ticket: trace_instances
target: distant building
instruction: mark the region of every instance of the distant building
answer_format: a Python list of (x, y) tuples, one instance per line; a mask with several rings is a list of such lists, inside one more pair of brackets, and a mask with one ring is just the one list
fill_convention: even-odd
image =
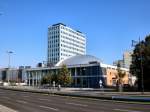
[(18, 70), (18, 68), (1, 68), (0, 71), (0, 81), (5, 82), (9, 82), (7, 81), (12, 82), (25, 82), (26, 78), (26, 71), (25, 70), (26, 68), (22, 66), (20, 66)]
[(124, 67), (124, 61), (122, 60), (118, 60), (112, 63), (114, 64), (112, 65), (117, 66), (119, 63), (120, 67)]
[(130, 67), (132, 60), (132, 56), (133, 52), (131, 51), (128, 51), (124, 52), (123, 56), (124, 68), (130, 68)]
[(122, 60), (118, 60), (113, 62), (113, 65), (116, 66), (117, 66), (119, 63), (120, 67), (124, 68), (128, 68), (129, 70), (132, 60), (132, 56), (133, 52), (131, 51), (125, 51), (123, 54), (123, 59)]
[(55, 64), (61, 60), (63, 60), (71, 56), (80, 55), (85, 55), (86, 53), (86, 35), (81, 32), (73, 29), (61, 23), (57, 23), (59, 24), (55, 24), (49, 27), (48, 28), (48, 49), (47, 57), (48, 65), (51, 66), (55, 65)]

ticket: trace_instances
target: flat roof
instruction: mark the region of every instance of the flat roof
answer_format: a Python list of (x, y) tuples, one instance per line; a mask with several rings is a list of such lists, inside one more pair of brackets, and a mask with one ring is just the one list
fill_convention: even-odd
[(61, 23), (57, 23), (52, 25), (53, 26), (61, 25), (66, 26), (65, 24)]
[(63, 23), (55, 23), (57, 24), (53, 24), (52, 26), (56, 26), (61, 25), (65, 26), (81, 34), (83, 34), (81, 31), (70, 28), (70, 27)]
[[(48, 70), (59, 69), (63, 66), (56, 66), (52, 67), (42, 67), (32, 68), (26, 69), (26, 71), (30, 71), (41, 70)], [(100, 64), (96, 63), (94, 64), (84, 64), (70, 65), (66, 67), (69, 68), (73, 68), (84, 67), (95, 66), (99, 65), (100, 67)]]

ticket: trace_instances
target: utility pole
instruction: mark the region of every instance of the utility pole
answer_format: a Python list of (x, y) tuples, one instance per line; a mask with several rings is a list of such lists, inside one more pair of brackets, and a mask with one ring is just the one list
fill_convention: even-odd
[[(9, 71), (11, 67), (10, 64), (10, 57), (13, 52), (12, 51), (8, 51), (6, 52), (8, 55), (8, 71)], [(11, 74), (7, 74), (8, 85), (10, 83), (9, 80), (10, 77), (8, 76)]]
[(141, 81), (142, 85), (141, 86), (142, 90), (142, 94), (144, 94), (144, 87), (143, 74), (143, 61), (142, 50), (142, 46), (141, 41), (139, 36), (140, 51), (140, 60), (141, 64), (140, 62), (141, 72)]
[(134, 43), (138, 44), (139, 43), (139, 50), (140, 58), (140, 62), (141, 76), (141, 87), (142, 91), (141, 94), (144, 94), (144, 85), (143, 72), (143, 61), (142, 50), (142, 46), (140, 37), (139, 36), (139, 41), (140, 42), (132, 40), (132, 46), (135, 46)]

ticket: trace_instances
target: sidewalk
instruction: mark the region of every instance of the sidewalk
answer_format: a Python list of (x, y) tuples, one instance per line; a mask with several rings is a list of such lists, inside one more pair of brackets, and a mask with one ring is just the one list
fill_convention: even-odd
[(7, 86), (5, 87), (3, 86), (0, 87), (2, 89), (7, 89), (17, 91), (31, 92), (40, 93), (52, 94), (64, 96), (80, 97), (89, 98), (100, 99), (111, 100), (128, 101), (145, 102), (150, 102), (150, 92), (144, 92), (144, 94), (141, 94), (141, 92), (105, 92), (99, 89), (85, 89), (81, 88), (77, 89), (76, 87), (76, 89), (70, 88), (71, 89), (67, 88), (63, 88), (59, 91), (56, 89), (40, 89), (36, 87), (32, 87), (16, 86)]
[(2, 105), (0, 105), (0, 112), (19, 112), (12, 109)]

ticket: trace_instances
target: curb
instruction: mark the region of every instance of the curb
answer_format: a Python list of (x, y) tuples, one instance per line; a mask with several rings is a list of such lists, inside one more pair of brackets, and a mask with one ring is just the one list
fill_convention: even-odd
[(127, 96), (112, 96), (112, 100), (124, 101), (128, 101), (141, 102), (150, 102), (150, 97), (147, 98), (141, 97)]

